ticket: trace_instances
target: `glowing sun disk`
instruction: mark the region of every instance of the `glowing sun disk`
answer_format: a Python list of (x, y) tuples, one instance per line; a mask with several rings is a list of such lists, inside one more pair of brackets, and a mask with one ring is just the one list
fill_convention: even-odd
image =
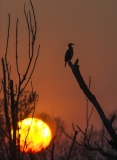
[[(26, 152), (31, 152), (35, 153), (40, 151), (48, 146), (52, 138), (52, 134), (50, 129), (48, 125), (46, 123), (39, 119), (35, 118), (31, 119), (33, 118), (27, 118), (22, 121), (18, 122), (19, 130), (17, 133), (17, 140), (20, 134), (20, 150), (25, 152), (28, 153)], [(12, 133), (13, 135), (13, 130)], [(17, 143), (18, 145), (18, 142)]]

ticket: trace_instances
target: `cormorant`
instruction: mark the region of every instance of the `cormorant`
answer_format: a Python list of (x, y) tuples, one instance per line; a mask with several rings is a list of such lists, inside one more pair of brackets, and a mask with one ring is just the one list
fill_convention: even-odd
[(75, 45), (71, 43), (68, 44), (69, 49), (66, 51), (65, 58), (65, 66), (63, 67), (65, 67), (67, 62), (71, 60), (73, 56), (73, 49), (72, 45)]

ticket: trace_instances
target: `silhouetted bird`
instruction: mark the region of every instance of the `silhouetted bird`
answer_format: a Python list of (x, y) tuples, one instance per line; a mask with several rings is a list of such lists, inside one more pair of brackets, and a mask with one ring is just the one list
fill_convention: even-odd
[(71, 43), (68, 44), (69, 49), (66, 51), (65, 58), (65, 66), (63, 67), (65, 67), (67, 62), (71, 60), (73, 56), (73, 49), (72, 45), (75, 45)]

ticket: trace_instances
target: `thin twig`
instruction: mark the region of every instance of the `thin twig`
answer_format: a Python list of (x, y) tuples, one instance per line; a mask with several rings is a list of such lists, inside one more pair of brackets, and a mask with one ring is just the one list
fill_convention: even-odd
[(72, 142), (69, 152), (67, 159), (68, 160), (69, 160), (73, 149), (74, 145), (76, 141), (76, 138), (78, 133), (77, 129), (76, 131), (73, 124), (72, 124), (74, 132), (74, 136)]
[[(8, 81), (8, 85), (10, 80), (10, 72), (11, 72), (11, 66), (9, 67), (8, 61), (7, 61), (7, 55), (8, 55), (8, 47), (9, 47), (9, 37), (11, 37), (9, 36), (10, 35), (10, 14), (8, 14), (8, 32), (7, 33), (6, 53), (5, 53), (5, 59), (4, 58), (5, 66), (6, 66), (6, 77)], [(9, 104), (9, 85), (8, 86), (6, 86), (7, 99)], [(8, 87), (8, 88), (7, 87)], [(7, 90), (8, 89), (8, 90)]]
[(31, 12), (29, 10), (29, 16), (30, 24), (29, 22), (30, 26), (30, 31), (32, 32), (32, 36), (34, 33), (33, 32), (32, 21), (31, 16)]
[[(7, 62), (7, 58), (8, 50), (9, 40), (10, 28), (10, 14), (8, 14), (8, 26), (7, 39), (6, 47), (5, 60)], [(6, 62), (6, 66), (8, 66), (8, 62), (7, 64)]]
[[(34, 35), (36, 36), (37, 28), (37, 24), (35, 14), (34, 8), (31, 0), (30, 1), (30, 3), (32, 8), (34, 20), (35, 26), (34, 24), (35, 28), (35, 32)], [(35, 38), (36, 38), (37, 37), (35, 37)]]
[(30, 27), (28, 18), (28, 14), (26, 14), (25, 7), (25, 3), (24, 6), (24, 12), (27, 24), (28, 29), (28, 33), (29, 39), (28, 37), (29, 41), (28, 44), (29, 42), (29, 48), (28, 46), (29, 52), (28, 50), (29, 54), (29, 60), (30, 58)]
[(21, 81), (19, 69), (18, 62), (18, 19), (17, 17), (16, 26), (16, 66), (17, 72), (19, 79), (19, 83)]
[(23, 92), (30, 80), (34, 71), (38, 57), (39, 55), (40, 45), (39, 45), (37, 54), (33, 67), (30, 75), (25, 85), (21, 91), (21, 94)]

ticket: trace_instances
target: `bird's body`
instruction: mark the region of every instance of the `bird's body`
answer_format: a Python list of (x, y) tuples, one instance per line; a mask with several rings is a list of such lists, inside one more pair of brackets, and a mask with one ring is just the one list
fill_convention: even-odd
[(75, 45), (71, 43), (69, 43), (68, 46), (69, 47), (65, 54), (65, 65), (66, 67), (66, 63), (70, 61), (72, 59), (73, 55), (73, 49), (72, 45)]

